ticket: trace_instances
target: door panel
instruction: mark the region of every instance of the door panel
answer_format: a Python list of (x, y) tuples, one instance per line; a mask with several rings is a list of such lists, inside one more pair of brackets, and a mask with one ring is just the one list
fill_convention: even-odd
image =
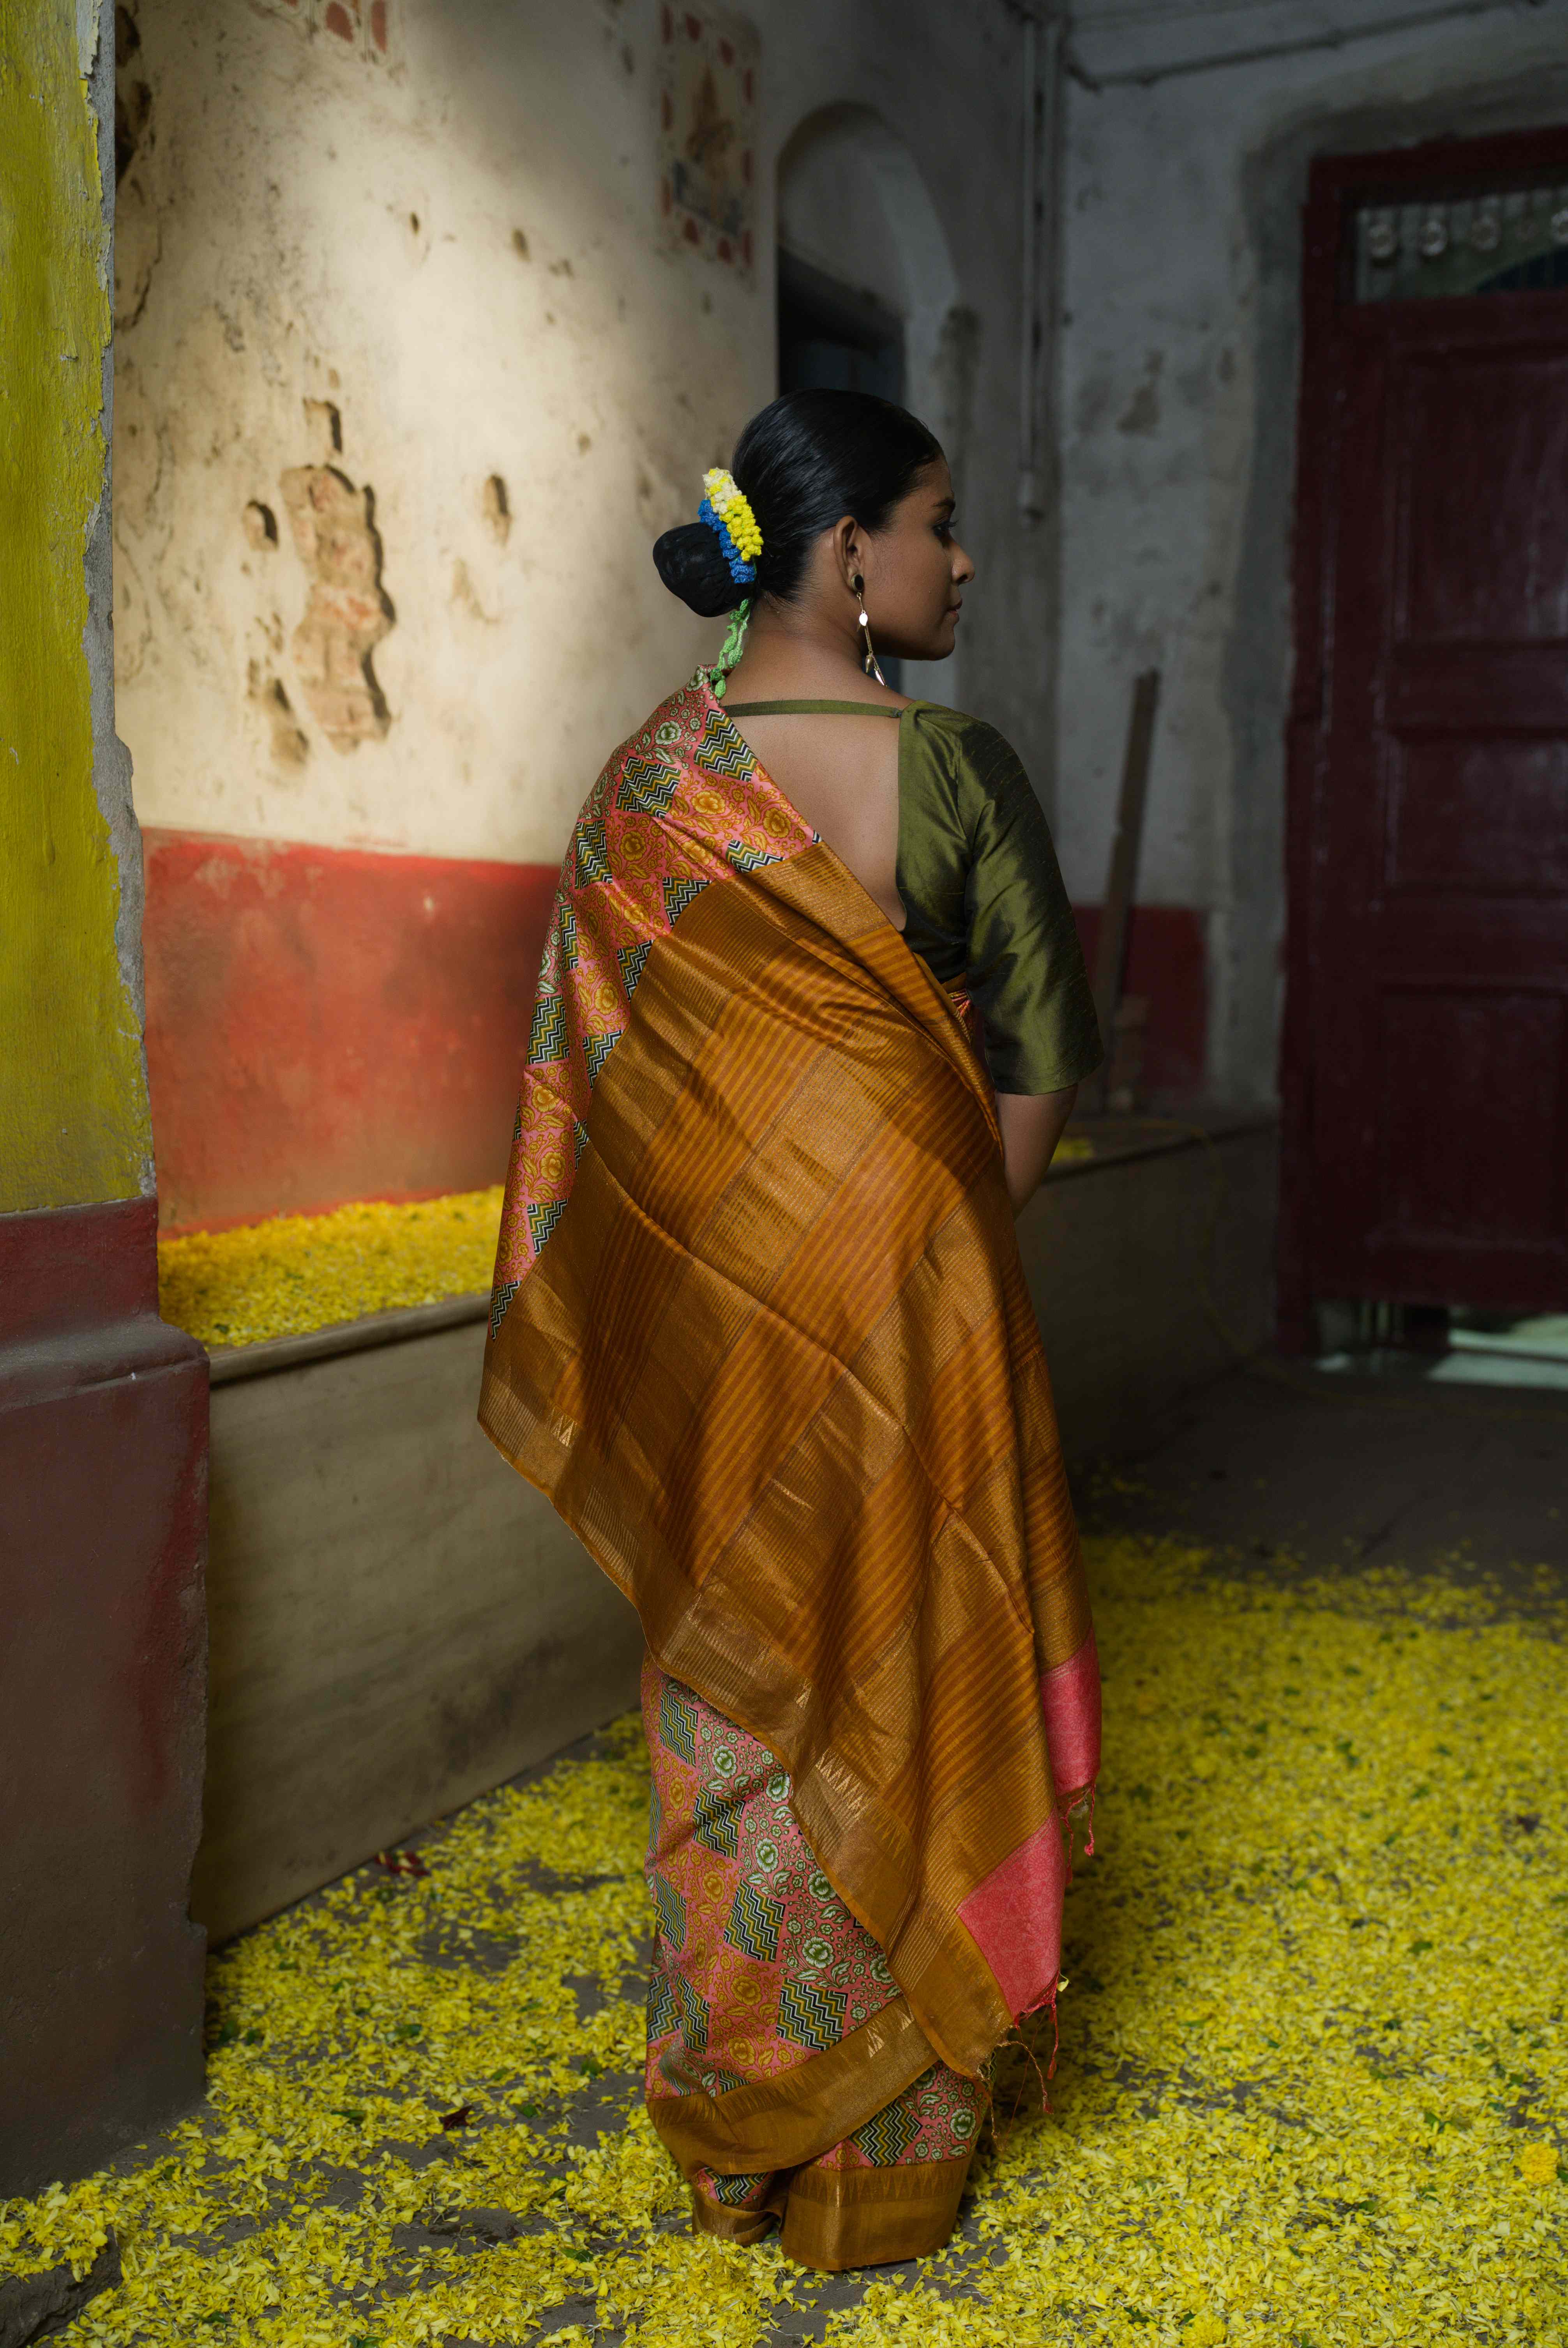
[(1508, 897), (1560, 897), (1568, 892), (1568, 740), (1473, 736), (1458, 730), (1432, 736), (1396, 736), (1390, 748), (1389, 826), (1384, 882), (1386, 891)]
[[(1416, 356), (1395, 352), (1390, 422), (1403, 511), (1396, 597), (1400, 644), (1514, 644), (1568, 638), (1568, 352), (1467, 348), (1455, 338), (1452, 319), (1442, 319), (1439, 349)], [(1480, 312), (1475, 325), (1486, 335), (1495, 306), (1479, 300), (1462, 306)]]
[[(1496, 273), (1475, 290), (1481, 262), (1507, 240), (1558, 236), (1553, 212), (1508, 187), (1507, 155), (1486, 149), (1342, 160), (1316, 168), (1310, 217), (1299, 489), (1297, 714), (1292, 731), (1291, 938), (1285, 1080), (1288, 1142), (1296, 1159), (1285, 1254), (1297, 1310), (1313, 1294), (1540, 1310), (1568, 1303), (1568, 298), (1557, 280)], [(1369, 217), (1399, 226), (1399, 298), (1378, 297), (1367, 256)], [(1421, 300), (1421, 253), (1441, 252), (1451, 254)], [(1453, 198), (1468, 170), (1491, 172), (1491, 191)], [(1471, 239), (1474, 263), (1451, 264), (1453, 239)], [(1423, 172), (1440, 192), (1429, 202), (1419, 191)], [(1365, 191), (1381, 174), (1380, 214)], [(1555, 135), (1568, 182), (1568, 136)]]
[(1568, 726), (1568, 671), (1560, 644), (1531, 648), (1505, 644), (1487, 648), (1485, 659), (1454, 657), (1456, 648), (1473, 655), (1477, 648), (1393, 646), (1381, 682), (1383, 714), (1397, 731), (1408, 736), (1424, 726), (1447, 732), (1496, 722), (1503, 710), (1510, 728), (1557, 736)]
[(1486, 1248), (1525, 1258), (1560, 1243), (1565, 1234), (1558, 1140), (1562, 1132), (1563, 1003), (1552, 996), (1495, 990), (1395, 986), (1381, 990), (1378, 1217), (1368, 1238), (1379, 1251)]

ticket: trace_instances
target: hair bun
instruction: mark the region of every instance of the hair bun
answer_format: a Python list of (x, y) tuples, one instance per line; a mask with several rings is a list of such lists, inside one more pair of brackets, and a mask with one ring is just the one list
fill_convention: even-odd
[(748, 593), (733, 577), (719, 533), (705, 521), (679, 527), (663, 533), (653, 545), (653, 559), (664, 585), (702, 618), (716, 617), (734, 610)]

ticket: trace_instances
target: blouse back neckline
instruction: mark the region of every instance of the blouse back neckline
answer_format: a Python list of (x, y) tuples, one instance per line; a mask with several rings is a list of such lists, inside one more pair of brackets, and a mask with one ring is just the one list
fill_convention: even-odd
[(789, 714), (827, 715), (832, 714), (872, 715), (900, 719), (907, 709), (918, 705), (912, 701), (899, 707), (857, 701), (807, 699), (783, 699), (723, 705), (731, 717)]

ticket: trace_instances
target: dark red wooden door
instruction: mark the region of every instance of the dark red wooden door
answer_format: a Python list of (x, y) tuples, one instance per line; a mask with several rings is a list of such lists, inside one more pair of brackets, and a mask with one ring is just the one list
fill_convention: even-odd
[(1297, 671), (1292, 742), (1290, 991), (1284, 1068), (1287, 1119), (1286, 1319), (1314, 1295), (1524, 1308), (1568, 1302), (1568, 138), (1334, 162), (1317, 167), (1310, 207), (1298, 549)]

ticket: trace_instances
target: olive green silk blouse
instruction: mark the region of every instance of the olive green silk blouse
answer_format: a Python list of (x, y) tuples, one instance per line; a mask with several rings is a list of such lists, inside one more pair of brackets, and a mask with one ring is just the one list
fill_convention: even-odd
[(728, 708), (730, 716), (803, 714), (891, 717), (899, 721), (897, 891), (906, 911), (905, 940), (945, 987), (967, 991), (981, 1016), (989, 1066), (998, 1092), (1039, 1096), (1076, 1084), (1100, 1066), (1102, 1054), (1092, 997), (1074, 922), (1045, 816), (1017, 756), (1002, 736), (983, 721), (922, 701), (898, 710), (864, 702), (792, 700), (738, 703)]

